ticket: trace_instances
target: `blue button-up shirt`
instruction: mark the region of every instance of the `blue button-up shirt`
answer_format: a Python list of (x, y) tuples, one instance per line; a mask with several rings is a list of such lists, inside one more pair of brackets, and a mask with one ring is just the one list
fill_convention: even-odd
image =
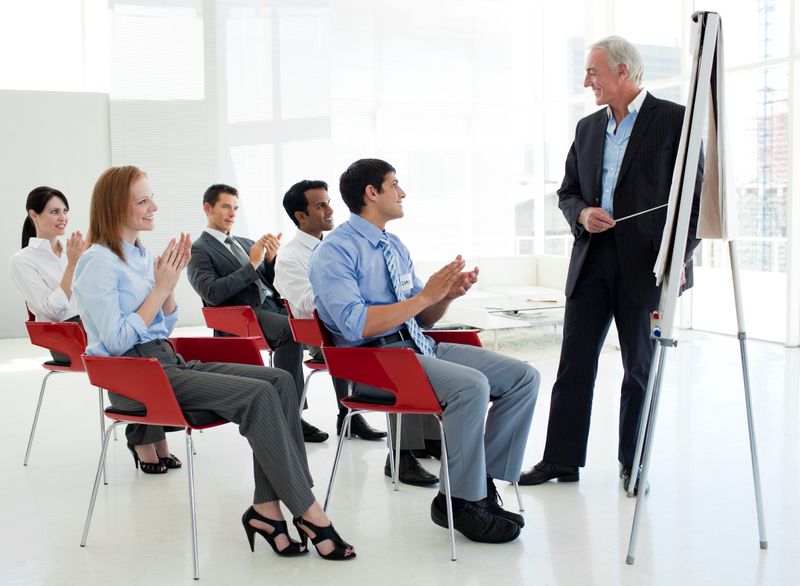
[(628, 113), (618, 125), (609, 106), (607, 110), (608, 116), (603, 155), (602, 181), (601, 207), (613, 217), (613, 197), (619, 174), (629, 140), (632, 131), (640, 108), (647, 94), (646, 90), (642, 90), (628, 106)]
[[(382, 232), (377, 226), (353, 213), (348, 221), (338, 226), (316, 247), (310, 259), (309, 276), (314, 292), (315, 306), (321, 319), (331, 332), (337, 346), (358, 346), (374, 338), (362, 338), (369, 306), (392, 304), (398, 302), (380, 246)], [(415, 274), (409, 251), (396, 235), (386, 233), (393, 250), (406, 299), (420, 292), (423, 286)], [(384, 336), (402, 329), (402, 324), (375, 337)]]
[(153, 256), (137, 242), (136, 246), (123, 242), (124, 262), (105, 246), (94, 244), (82, 255), (76, 267), (72, 288), (88, 340), (86, 351), (87, 355), (110, 356), (121, 356), (135, 345), (160, 338), (167, 338), (173, 330), (178, 317), (177, 309), (171, 314), (166, 316), (161, 308), (148, 327), (136, 312), (155, 286)]

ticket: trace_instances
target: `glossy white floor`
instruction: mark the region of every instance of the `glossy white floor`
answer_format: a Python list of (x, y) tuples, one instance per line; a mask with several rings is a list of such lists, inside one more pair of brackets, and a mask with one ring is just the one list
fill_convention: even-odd
[[(429, 521), (429, 504), (436, 490), (404, 486), (396, 493), (382, 472), (386, 452), (382, 444), (353, 440), (347, 444), (330, 513), (340, 533), (358, 548), (358, 560), (346, 563), (326, 562), (313, 553), (301, 559), (279, 559), (259, 540), (255, 554), (250, 553), (239, 520), (252, 495), (250, 449), (231, 424), (195, 436), (201, 578), (204, 584), (486, 584), (500, 579), (507, 584), (748, 584), (800, 584), (800, 463), (798, 453), (800, 350), (753, 341), (749, 345), (769, 544), (768, 551), (759, 550), (737, 343), (735, 339), (696, 332), (681, 332), (682, 342), (669, 358), (647, 505), (634, 566), (624, 564), (635, 500), (625, 498), (618, 484), (616, 458), (619, 358), (615, 351), (602, 354), (588, 460), (579, 483), (522, 488), (527, 526), (517, 542), (498, 546), (479, 545), (457, 538), (459, 561), (449, 562), (447, 533)], [(122, 440), (111, 445), (108, 463), (110, 485), (101, 489), (87, 548), (78, 547), (99, 449), (97, 398), (83, 374), (51, 377), (29, 467), (21, 466), (42, 372), (37, 361), (43, 354), (23, 340), (0, 340), (0, 402), (3, 406), (0, 430), (0, 584), (178, 584), (191, 582), (191, 554), (185, 469), (157, 477), (137, 473)], [(529, 356), (542, 373), (543, 382), (526, 456), (527, 467), (540, 460), (556, 361)], [(334, 429), (334, 405), (329, 380), (320, 374), (311, 389), (309, 420), (331, 433)], [(336, 445), (332, 441), (307, 447), (318, 496), (323, 497)], [(174, 453), (186, 459), (182, 433), (170, 434)], [(512, 488), (500, 489), (508, 507), (516, 506)], [(384, 427), (381, 417), (371, 417), (373, 424)]]

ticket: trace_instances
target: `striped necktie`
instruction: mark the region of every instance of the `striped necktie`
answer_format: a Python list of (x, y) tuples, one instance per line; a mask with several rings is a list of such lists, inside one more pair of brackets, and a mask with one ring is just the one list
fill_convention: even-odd
[[(406, 299), (404, 294), (402, 288), (394, 254), (386, 233), (384, 232), (381, 238), (380, 243), (383, 255), (398, 302)], [(434, 356), (433, 348), (429, 340), (422, 332), (416, 320), (413, 317), (404, 323), (410, 334), (412, 339), (422, 354), (429, 357)]]

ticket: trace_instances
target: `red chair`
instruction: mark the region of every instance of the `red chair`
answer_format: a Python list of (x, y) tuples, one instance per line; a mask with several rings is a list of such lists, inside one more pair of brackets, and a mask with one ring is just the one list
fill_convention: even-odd
[[(44, 362), (42, 366), (48, 371), (42, 382), (24, 460), (24, 466), (27, 466), (38, 422), (46, 386), (49, 378), (53, 375), (63, 373), (80, 373), (86, 372), (81, 357), (86, 348), (86, 336), (80, 322), (40, 322), (34, 321), (34, 317), (28, 309), (29, 321), (25, 323), (31, 343), (35, 345), (69, 357), (69, 363), (52, 360)], [(98, 388), (100, 420), (101, 441), (105, 432), (103, 412), (104, 408), (103, 393), (102, 388)]]
[(233, 336), (242, 337), (258, 337), (258, 349), (268, 352), (268, 366), (273, 367), (273, 350), (265, 338), (255, 314), (250, 306), (220, 306), (216, 307), (204, 306), (202, 310), (206, 326), (211, 329)]
[[(317, 327), (318, 334), (325, 342), (322, 347), (330, 375), (350, 381), (351, 389), (350, 397), (340, 400), (349, 410), (343, 423), (343, 432), (340, 436), (324, 506), (327, 511), (346, 433), (352, 415), (364, 411), (386, 412), (390, 447), (390, 465), (395, 491), (399, 488), (398, 470), (395, 463), (400, 457), (401, 414), (430, 414), (436, 417), (440, 427), (442, 475), (447, 503), (447, 511), (451, 548), (451, 560), (456, 561), (456, 556), (446, 442), (442, 420), (443, 410), (414, 351), (409, 348), (388, 348), (370, 347), (346, 348), (333, 346), (330, 335), (316, 313), (314, 321)], [(450, 342), (481, 346), (477, 330), (433, 330), (425, 333), (438, 342)], [(360, 383), (387, 390), (396, 398), (391, 405), (352, 395), (352, 383)], [(397, 415), (397, 438), (392, 439), (387, 417), (392, 413)], [(396, 453), (392, 454), (392, 444)]]
[[(96, 501), (102, 471), (105, 461), (111, 430), (123, 423), (136, 423), (165, 426), (184, 427), (186, 432), (186, 454), (192, 537), (194, 579), (199, 579), (199, 565), (197, 535), (192, 432), (221, 425), (228, 422), (212, 411), (182, 411), (160, 363), (153, 358), (101, 357), (84, 355), (83, 359), (89, 379), (93, 384), (142, 403), (145, 409), (136, 411), (125, 411), (110, 407), (105, 410), (105, 415), (113, 421), (104, 434), (103, 443), (80, 547), (85, 546)], [(236, 337), (224, 338), (175, 338), (171, 340), (176, 352), (180, 354), (187, 360), (202, 360), (213, 356), (213, 361), (247, 364), (263, 365), (256, 337), (240, 338)]]
[[(293, 337), (297, 343), (319, 348), (323, 346), (324, 342), (318, 326), (316, 322), (313, 318), (295, 318), (288, 302), (284, 298), (284, 304), (287, 310), (288, 318)], [(327, 372), (327, 366), (324, 360), (318, 360), (311, 358), (303, 363), (310, 371), (308, 375), (305, 379), (300, 401), (300, 412), (302, 417), (303, 406), (305, 405), (307, 393), (312, 376), (320, 372)]]

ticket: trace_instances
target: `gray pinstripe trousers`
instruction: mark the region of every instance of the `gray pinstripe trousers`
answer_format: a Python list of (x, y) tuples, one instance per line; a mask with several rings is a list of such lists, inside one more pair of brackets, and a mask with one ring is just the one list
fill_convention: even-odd
[[(297, 395), (292, 376), (280, 369), (238, 364), (186, 362), (174, 352), (167, 340), (157, 340), (133, 347), (125, 356), (153, 357), (159, 360), (182, 409), (212, 411), (231, 422), (238, 424), (240, 433), (248, 440), (253, 451), (255, 489), (253, 502), (258, 503), (281, 500), (295, 516), (299, 515), (310, 507), (315, 500), (312, 490), (313, 482), (308, 467), (297, 405)], [(117, 408), (128, 409), (140, 407), (139, 403), (115, 394), (110, 394), (111, 401)]]

